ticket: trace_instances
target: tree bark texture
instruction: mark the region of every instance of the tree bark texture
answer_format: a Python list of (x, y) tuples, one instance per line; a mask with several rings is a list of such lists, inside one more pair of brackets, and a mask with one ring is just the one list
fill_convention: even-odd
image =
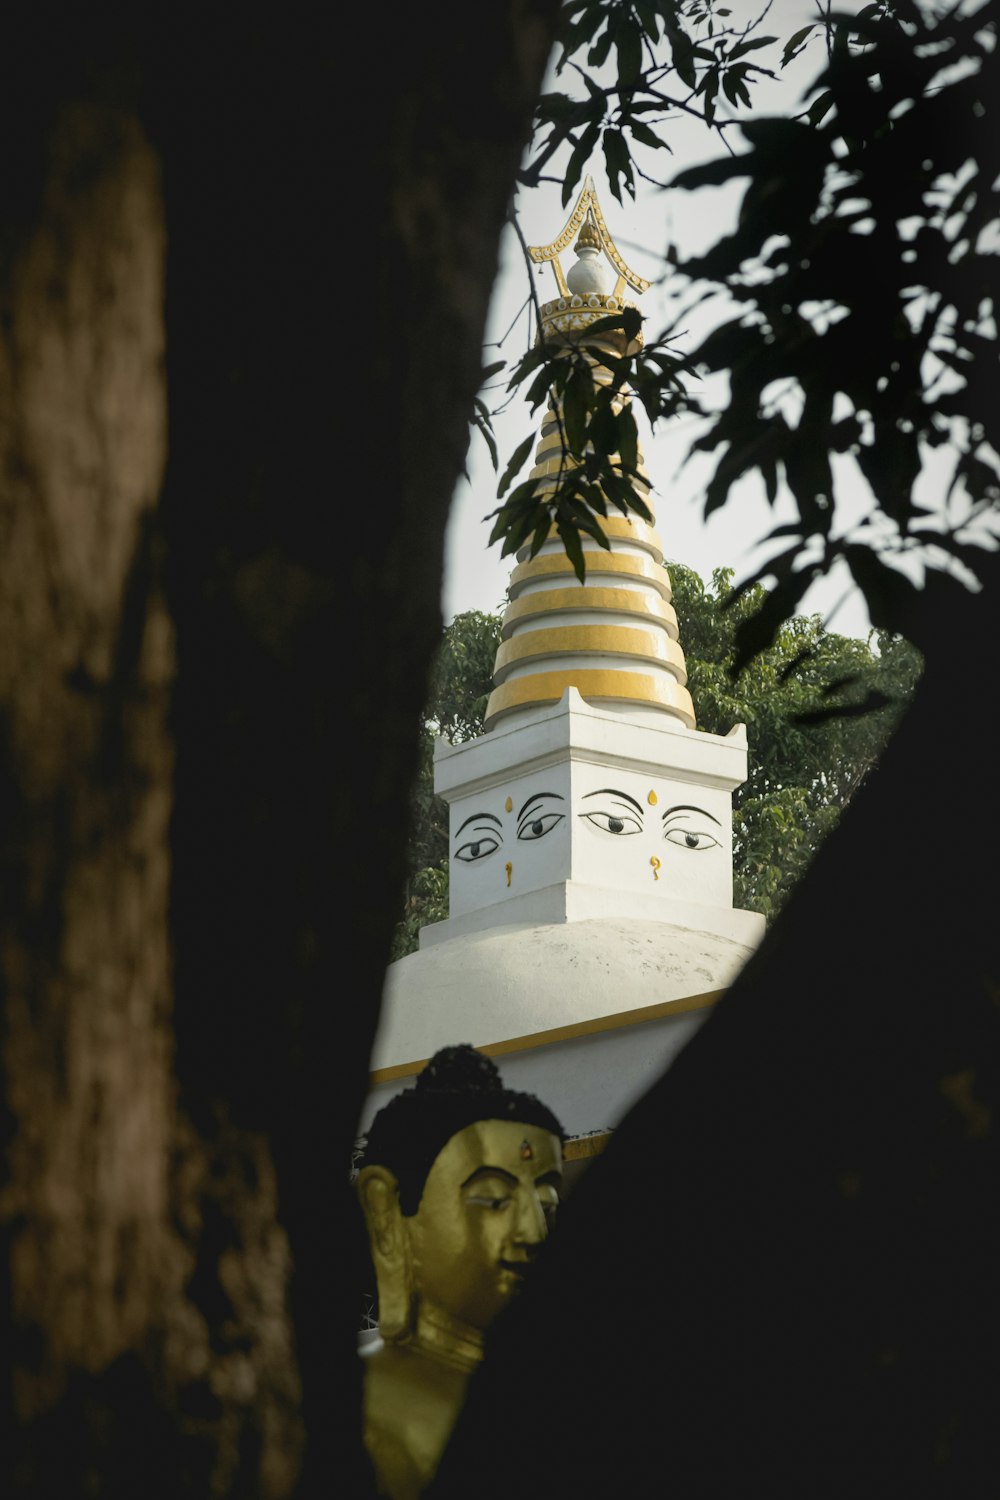
[(433, 4), (373, 43), (370, 27), (200, 18), (196, 33), (160, 17), (104, 26), (65, 10), (54, 50), (51, 17), (4, 71), (1, 116), (22, 148), (7, 165), (0, 243), (0, 835), (5, 1177), (0, 1195), (6, 1286), (2, 1455), (5, 1494), (290, 1495), (366, 1492), (354, 1347), (364, 1248), (346, 1177), (403, 871), (408, 795), (430, 654), (439, 639), (444, 522), (464, 456), (500, 230), (554, 30), (555, 3), (523, 0), (483, 11), (472, 34)]

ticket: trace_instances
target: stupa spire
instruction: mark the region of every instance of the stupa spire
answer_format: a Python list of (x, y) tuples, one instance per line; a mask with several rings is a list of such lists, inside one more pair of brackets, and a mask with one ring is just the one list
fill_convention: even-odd
[[(487, 707), (486, 728), (558, 702), (567, 688), (574, 687), (588, 703), (644, 721), (667, 716), (693, 729), (695, 722), (662, 547), (656, 528), (636, 516), (612, 515), (600, 521), (611, 551), (583, 536), (586, 580), (580, 584), (554, 527), (534, 559), (527, 544), (517, 552), (495, 668), (495, 686)], [(533, 261), (552, 264), (560, 296), (542, 305), (540, 336), (551, 342), (624, 354), (641, 346), (641, 332), (631, 341), (621, 329), (587, 334), (592, 325), (635, 304), (624, 300), (626, 287), (641, 293), (650, 285), (628, 267), (607, 230), (592, 180), (588, 177), (563, 230), (549, 245), (529, 248)], [(555, 493), (561, 472), (575, 461), (565, 453), (561, 413), (550, 401), (530, 475), (542, 497)], [(576, 261), (565, 274), (559, 258), (576, 236)], [(612, 377), (606, 365), (593, 361), (595, 379), (608, 385)], [(636, 487), (651, 490), (640, 451)]]

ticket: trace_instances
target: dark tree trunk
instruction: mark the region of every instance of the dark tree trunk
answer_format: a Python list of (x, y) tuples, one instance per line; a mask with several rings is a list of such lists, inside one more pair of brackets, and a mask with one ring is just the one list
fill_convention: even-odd
[[(983, 561), (984, 592), (930, 591), (924, 618), (925, 676), (900, 730), (753, 959), (689, 1047), (627, 1118), (569, 1202), (537, 1273), (487, 1353), (432, 1491), (436, 1500), (467, 1495), (472, 1471), (479, 1499), (550, 1494), (816, 1497), (973, 1497), (992, 1493), (1000, 1463), (1000, 1294), (1000, 1012), (993, 835), (1000, 813), (990, 734), (995, 715), (975, 645), (993, 638), (1000, 569), (996, 555)], [(514, 1431), (517, 1445), (494, 1444), (492, 1435)], [(525, 1452), (531, 1455), (531, 1481), (522, 1485)], [(488, 1440), (491, 1462), (473, 1470)]]
[(0, 1329), (5, 1374), (0, 1470), (5, 1495), (256, 1495), (364, 1493), (354, 1349), (361, 1242), (345, 1179), (403, 871), (408, 795), (429, 658), (439, 636), (443, 529), (465, 447), (499, 235), (554, 28), (555, 0), (513, 2), (478, 12), (473, 36), (442, 6), (394, 19), (391, 38), (361, 27), (201, 18), (196, 30), (138, 20), (104, 32), (69, 11), (4, 62), (0, 106), (7, 141), (0, 250), (0, 837), (5, 1177), (0, 1204), (9, 1311)]

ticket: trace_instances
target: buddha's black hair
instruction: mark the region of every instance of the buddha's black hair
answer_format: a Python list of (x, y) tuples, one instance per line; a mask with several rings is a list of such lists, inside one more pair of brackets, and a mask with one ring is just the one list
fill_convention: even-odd
[(416, 1079), (416, 1085), (393, 1097), (376, 1115), (367, 1134), (363, 1164), (387, 1166), (398, 1180), (401, 1211), (408, 1217), (417, 1212), (427, 1176), (438, 1154), (453, 1136), (469, 1125), (482, 1120), (509, 1120), (539, 1127), (564, 1140), (565, 1132), (557, 1117), (534, 1095), (505, 1089), (493, 1060), (466, 1044), (439, 1049)]

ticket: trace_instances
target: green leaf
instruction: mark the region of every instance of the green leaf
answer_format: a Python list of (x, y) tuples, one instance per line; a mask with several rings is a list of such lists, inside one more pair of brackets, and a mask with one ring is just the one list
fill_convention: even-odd
[(611, 191), (618, 201), (622, 202), (621, 182), (625, 184), (634, 198), (634, 180), (631, 160), (626, 142), (620, 130), (609, 127), (604, 130), (602, 144)]
[(714, 71), (704, 76), (698, 90), (703, 96), (703, 107), (706, 124), (710, 125), (714, 122), (715, 107), (719, 84), (719, 74)]
[(606, 551), (611, 551), (611, 545), (595, 516), (581, 505), (576, 516), (576, 524), (596, 541)]
[(535, 434), (530, 434), (515, 450), (510, 459), (498, 486), (497, 497), (502, 498), (514, 478), (523, 466), (536, 440)]
[(738, 676), (754, 658), (773, 644), (779, 629), (792, 612), (812, 580), (808, 570), (793, 574), (787, 574), (766, 597), (762, 606), (753, 616), (741, 622), (736, 631), (734, 660), (730, 672), (733, 677)]
[(626, 20), (618, 29), (616, 39), (618, 70), (618, 84), (621, 89), (628, 89), (637, 81), (641, 70), (642, 56), (642, 33), (640, 28), (634, 21)]
[(878, 689), (871, 687), (862, 702), (830, 706), (800, 712), (794, 716), (794, 723), (805, 726), (816, 726), (833, 720), (865, 717), (893, 704), (894, 700)]
[(488, 412), (477, 397), (476, 404), (477, 409), (473, 419), (474, 424), (482, 436), (487, 445), (494, 473), (498, 470), (499, 458), (497, 446)]
[(886, 564), (872, 548), (859, 544), (846, 544), (839, 549), (864, 596), (871, 620), (876, 627), (891, 630), (899, 630), (901, 623), (908, 621), (918, 593), (917, 587), (906, 575)]
[(817, 126), (833, 106), (835, 102), (835, 95), (831, 90), (827, 90), (814, 100), (807, 111), (807, 116), (813, 126)]
[(566, 206), (578, 184), (584, 168), (594, 150), (600, 131), (600, 118), (589, 123), (571, 154), (566, 169), (562, 192), (562, 206)]
[(612, 28), (609, 20), (602, 35), (589, 50), (587, 60), (589, 67), (599, 68), (607, 61), (612, 41)]
[(530, 349), (522, 356), (514, 367), (511, 378), (507, 387), (507, 391), (512, 391), (534, 370), (552, 356), (553, 350), (551, 345), (540, 341)]
[(618, 414), (615, 423), (617, 431), (617, 449), (621, 457), (623, 465), (630, 470), (635, 470), (638, 460), (638, 436), (634, 414), (630, 405), (625, 405)]
[(586, 440), (586, 429), (591, 407), (593, 387), (591, 381), (583, 371), (576, 371), (569, 379), (563, 396), (563, 418), (568, 446), (571, 454), (575, 457), (582, 455)]
[(617, 331), (625, 328), (624, 312), (602, 317), (589, 324), (587, 330), (588, 336), (598, 333)]
[(652, 129), (643, 122), (630, 117), (628, 124), (634, 139), (652, 149), (669, 149), (667, 142), (656, 135)]
[(681, 81), (690, 89), (694, 89), (697, 81), (693, 55), (693, 45), (689, 37), (677, 26), (667, 21), (664, 26), (670, 42), (673, 64)]
[(782, 56), (781, 65), (783, 69), (797, 54), (806, 40), (820, 23), (814, 22), (803, 27), (795, 33), (786, 41)]
[(575, 574), (582, 585), (585, 581), (586, 573), (586, 566), (578, 530), (572, 525), (566, 522), (558, 521), (557, 526), (558, 533), (567, 555), (573, 566)]
[(738, 95), (737, 90), (738, 78), (732, 71), (728, 71), (723, 75), (722, 82), (723, 90), (730, 103), (735, 107), (738, 101)]
[(773, 36), (765, 36), (758, 38), (750, 38), (740, 42), (727, 53), (727, 61), (734, 61), (750, 52), (770, 45), (779, 39)]
[(616, 418), (609, 404), (604, 404), (595, 411), (588, 426), (587, 435), (590, 442), (598, 454), (609, 456), (618, 450), (618, 434)]
[(753, 170), (753, 153), (745, 153), (741, 155), (720, 157), (684, 170), (674, 176), (668, 184), (668, 189), (677, 187), (692, 190), (707, 186), (720, 186), (735, 177), (746, 177), (751, 175)]
[(525, 400), (533, 413), (553, 392), (553, 386), (557, 384), (555, 376), (556, 372), (554, 367), (549, 366), (539, 371), (525, 394)]
[(530, 558), (534, 558), (541, 549), (548, 537), (551, 527), (551, 519), (547, 512), (536, 525), (533, 533), (530, 552)]

